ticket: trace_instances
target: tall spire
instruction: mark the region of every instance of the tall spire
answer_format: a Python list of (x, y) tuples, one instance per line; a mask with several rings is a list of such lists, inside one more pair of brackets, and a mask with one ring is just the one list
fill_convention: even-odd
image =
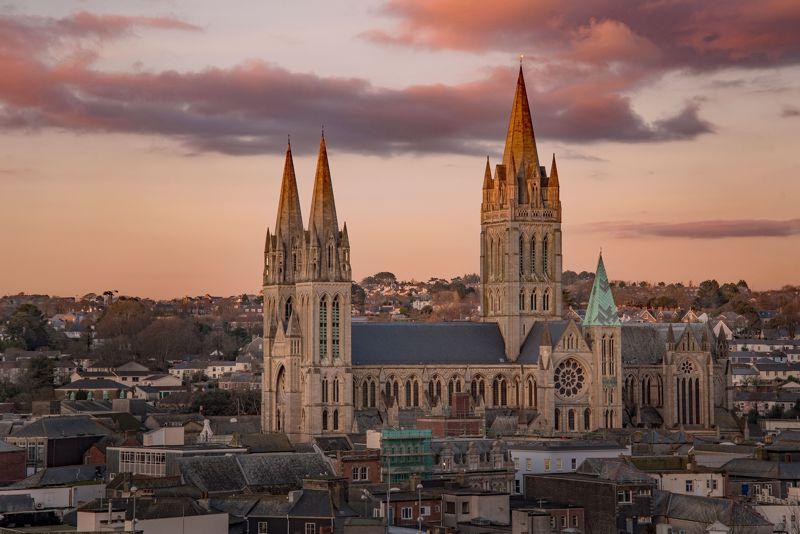
[(586, 312), (583, 322), (583, 326), (618, 326), (621, 324), (617, 313), (617, 310), (604, 265), (601, 252), (598, 261), (597, 269)]
[(303, 233), (303, 223), (297, 186), (290, 143), (287, 144), (285, 163), (282, 180), (278, 211), (275, 229), (276, 235), (281, 239), (285, 239), (298, 233)]
[(553, 154), (550, 173), (548, 184), (548, 187), (559, 187), (558, 174), (557, 170), (555, 154)]
[(522, 68), (520, 67), (516, 89), (509, 122), (503, 158), (503, 164), (508, 166), (512, 156), (519, 167), (538, 169), (539, 163), (533, 128), (531, 115)]
[(309, 225), (309, 229), (314, 229), (321, 237), (327, 235), (328, 230), (337, 235), (339, 230), (327, 153), (324, 132), (321, 137), (313, 192)]

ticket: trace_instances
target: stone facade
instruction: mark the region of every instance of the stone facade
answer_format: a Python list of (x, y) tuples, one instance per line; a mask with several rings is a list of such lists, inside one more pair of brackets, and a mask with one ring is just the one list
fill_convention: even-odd
[(293, 441), (306, 441), (313, 435), (350, 432), (382, 427), (411, 427), (420, 416), (452, 417), (465, 410), (452, 405), (457, 393), (470, 393), (469, 415), (483, 417), (493, 434), (564, 434), (630, 426), (680, 428), (698, 432), (715, 433), (717, 412), (730, 407), (732, 388), (727, 343), (702, 324), (620, 324), (602, 256), (599, 261), (585, 320), (562, 319), (562, 210), (558, 172), (554, 156), (549, 173), (539, 161), (523, 75), (520, 69), (502, 161), (493, 172), (487, 159), (482, 191), (480, 244), (482, 323), (350, 324), (351, 278), (347, 229), (338, 225), (325, 139), (321, 141), (308, 229), (302, 219), (290, 146), (287, 150), (275, 233), (267, 232), (264, 263), (264, 320), (263, 431), (285, 431)]

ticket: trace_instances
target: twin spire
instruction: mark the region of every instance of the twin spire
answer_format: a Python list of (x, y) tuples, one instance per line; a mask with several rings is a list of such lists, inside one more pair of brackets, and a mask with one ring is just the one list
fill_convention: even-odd
[[(309, 222), (309, 230), (315, 235), (322, 239), (328, 236), (331, 231), (338, 235), (339, 229), (325, 139), (323, 134), (320, 141)], [(275, 231), (279, 240), (288, 240), (299, 235), (303, 235), (304, 227), (290, 141), (287, 145)]]

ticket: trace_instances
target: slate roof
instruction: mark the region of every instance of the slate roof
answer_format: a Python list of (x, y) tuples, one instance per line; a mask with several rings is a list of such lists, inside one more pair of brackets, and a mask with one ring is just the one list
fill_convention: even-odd
[(615, 458), (588, 458), (577, 468), (576, 473), (594, 476), (602, 480), (606, 480), (619, 483), (648, 484), (654, 482), (647, 474), (637, 468), (626, 460)]
[(248, 448), (251, 453), (282, 452), (293, 452), (294, 448), (285, 434), (276, 432), (271, 432), (267, 433), (253, 433), (243, 434), (239, 436), (239, 444)]
[(8, 487), (11, 488), (30, 488), (74, 485), (90, 481), (102, 481), (106, 471), (106, 465), (75, 465), (73, 466), (51, 467), (42, 470)]
[(86, 378), (68, 383), (57, 388), (59, 390), (78, 390), (83, 389), (87, 390), (108, 389), (127, 390), (128, 386), (109, 379), (93, 379)]
[(506, 363), (504, 342), (498, 325), (494, 323), (451, 322), (441, 323), (382, 323), (367, 322), (352, 324), (352, 361), (354, 365), (419, 364), (489, 364)]
[(738, 503), (730, 499), (716, 498), (679, 494), (656, 490), (654, 494), (654, 515), (694, 522), (706, 525), (719, 521), (728, 526), (767, 526), (772, 524), (759, 514), (752, 508), (742, 503)]
[(561, 338), (570, 321), (562, 320), (556, 321), (536, 322), (531, 329), (520, 350), (520, 355), (517, 361), (521, 363), (530, 364), (538, 363), (539, 359), (539, 352), (543, 335), (545, 328), (549, 330), (551, 344), (551, 348)]
[(11, 433), (11, 437), (45, 437), (53, 439), (62, 438), (84, 436), (101, 436), (110, 434), (110, 430), (101, 425), (88, 416), (78, 415), (80, 416), (65, 416), (43, 417), (16, 430)]
[(652, 365), (662, 363), (666, 354), (666, 344), (668, 331), (671, 325), (673, 330), (675, 341), (679, 342), (688, 327), (699, 343), (702, 338), (703, 330), (708, 331), (711, 352), (713, 356), (717, 356), (716, 344), (712, 333), (706, 324), (699, 323), (627, 323), (622, 325), (622, 343), (621, 347), (623, 364), (642, 365)]
[(265, 454), (231, 455), (207, 457), (190, 457), (178, 459), (178, 465), (184, 481), (209, 494), (236, 493), (248, 488), (285, 491), (301, 488), (304, 478), (334, 475), (329, 466), (321, 455), (314, 453), (272, 453)]
[(721, 468), (731, 476), (743, 478), (775, 480), (800, 480), (800, 463), (793, 463), (775, 462), (745, 458), (736, 458), (723, 465)]

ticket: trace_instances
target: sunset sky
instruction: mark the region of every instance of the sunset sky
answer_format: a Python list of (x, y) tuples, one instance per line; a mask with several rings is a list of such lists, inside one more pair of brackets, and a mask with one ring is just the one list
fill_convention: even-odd
[(386, 269), (404, 278), (448, 277), (478, 270), (479, 209), (485, 157), (499, 161), (521, 53), (540, 155), (557, 154), (564, 216), (564, 269), (592, 270), (601, 246), (610, 278), (654, 281), (746, 280), (757, 289), (800, 283), (800, 4), (797, 0), (730, 0), (723, 2), (649, 0), (572, 2), (525, 0), (498, 2), (463, 0), (224, 1), (10, 1), (0, 8), (0, 294), (27, 292), (70, 295), (109, 289), (149, 297), (255, 292), (259, 290), (265, 229), (273, 227), (287, 135), (291, 136), (304, 213), (307, 217), (320, 130), (324, 123), (339, 219), (348, 223), (354, 279)]

